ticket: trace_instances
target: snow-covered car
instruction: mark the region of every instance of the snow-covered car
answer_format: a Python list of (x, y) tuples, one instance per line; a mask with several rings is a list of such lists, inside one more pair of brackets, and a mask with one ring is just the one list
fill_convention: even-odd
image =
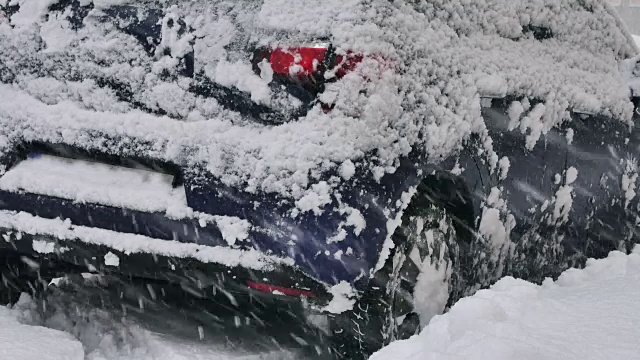
[(363, 356), (397, 338), (407, 337), (459, 298), (508, 274), (538, 281), (615, 249), (630, 249), (638, 240), (638, 91), (638, 49), (611, 7), (602, 0), (477, 1), (472, 7), (467, 1), (257, 0), (218, 1), (0, 0), (0, 224), (6, 256), (26, 258), (35, 268), (51, 261), (84, 271), (121, 274), (134, 278), (180, 283), (199, 297), (226, 297), (232, 305), (273, 303), (278, 307), (297, 310), (315, 324), (324, 325), (337, 342), (332, 351), (347, 357)]

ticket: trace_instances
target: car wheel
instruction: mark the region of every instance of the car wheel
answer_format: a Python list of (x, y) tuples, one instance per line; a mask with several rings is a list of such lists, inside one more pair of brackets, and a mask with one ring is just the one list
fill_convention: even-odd
[(382, 268), (370, 281), (369, 286), (352, 310), (335, 318), (332, 324), (332, 332), (336, 338), (337, 352), (344, 358), (366, 358), (372, 353), (395, 340), (405, 339), (419, 332), (429, 321), (432, 317), (443, 312), (447, 304), (458, 262), (458, 248), (455, 229), (450, 218), (445, 211), (435, 206), (416, 208), (410, 206), (404, 213), (402, 224), (395, 232), (393, 238), (395, 246), (393, 253)]

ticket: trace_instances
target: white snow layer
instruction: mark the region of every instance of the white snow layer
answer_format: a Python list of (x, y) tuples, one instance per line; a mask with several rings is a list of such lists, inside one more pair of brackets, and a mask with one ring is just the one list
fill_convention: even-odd
[(588, 261), (585, 270), (571, 269), (564, 272), (557, 281), (545, 280), (541, 286), (509, 277), (503, 279), (487, 290), (478, 291), (475, 295), (461, 300), (446, 314), (435, 317), (421, 333), (407, 340), (393, 343), (372, 356), (370, 360), (485, 359), (549, 360), (561, 358), (567, 360), (640, 359), (640, 342), (637, 335), (640, 331), (640, 314), (638, 307), (640, 296), (640, 245), (628, 256), (620, 252), (613, 252), (605, 259)]
[[(546, 101), (533, 116), (524, 115), (520, 131), (530, 131), (526, 146), (533, 147), (540, 136), (567, 119), (567, 109), (574, 108), (630, 121), (632, 111), (627, 88), (618, 71), (618, 61), (637, 55), (631, 39), (611, 8), (601, 0), (569, 1), (545, 0), (482, 0), (470, 7), (465, 0), (403, 2), (344, 0), (326, 2), (277, 0), (224, 2), (212, 1), (181, 2), (167, 9), (163, 25), (169, 17), (183, 19), (195, 32), (196, 67), (213, 80), (248, 93), (256, 101), (278, 107), (286, 101), (267, 86), (269, 78), (253, 75), (246, 46), (303, 44), (327, 36), (340, 52), (349, 51), (369, 55), (356, 71), (328, 85), (323, 98), (334, 98), (335, 108), (327, 114), (318, 106), (296, 121), (279, 126), (264, 126), (246, 121), (241, 115), (224, 109), (215, 100), (200, 98), (186, 91), (191, 80), (180, 76), (166, 78), (165, 73), (175, 74), (179, 56), (188, 51), (190, 36), (163, 27), (163, 47), (174, 56), (148, 55), (135, 39), (100, 21), (100, 5), (85, 19), (83, 28), (69, 32), (71, 38), (45, 31), (57, 23), (59, 29), (67, 29), (66, 16), (49, 16), (45, 27), (33, 22), (43, 18), (48, 0), (26, 0), (23, 9), (9, 19), (0, 17), (0, 63), (9, 66), (5, 73), (14, 85), (0, 85), (0, 148), (4, 151), (22, 141), (64, 142), (90, 149), (142, 154), (183, 164), (204, 164), (208, 171), (226, 183), (252, 192), (261, 190), (300, 200), (301, 211), (316, 210), (325, 200), (308, 198), (309, 192), (329, 169), (342, 175), (330, 183), (329, 194), (355, 173), (351, 163), (374, 151), (376, 155), (357, 170), (379, 177), (396, 169), (399, 157), (421, 148), (435, 161), (457, 150), (473, 132), (487, 137), (480, 111), (480, 95), (512, 94)], [(165, 111), (169, 116), (156, 116), (131, 109), (130, 104), (120, 101), (113, 90), (100, 88), (94, 79), (114, 78), (130, 87), (134, 100), (150, 109)], [(539, 41), (531, 35), (534, 28), (550, 29), (553, 38)], [(120, 146), (105, 145), (105, 137), (122, 139)], [(36, 76), (31, 67), (21, 68), (22, 63), (43, 68)], [(490, 141), (485, 141), (488, 156), (494, 157)]]

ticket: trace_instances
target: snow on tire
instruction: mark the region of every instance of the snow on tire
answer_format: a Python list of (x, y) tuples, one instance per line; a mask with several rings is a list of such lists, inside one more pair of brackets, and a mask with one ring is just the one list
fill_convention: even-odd
[[(416, 218), (415, 221), (421, 231), (417, 231), (418, 236), (423, 235), (423, 240), (429, 252), (427, 256), (421, 258), (420, 271), (414, 287), (413, 299), (414, 311), (419, 315), (421, 325), (426, 326), (431, 319), (435, 316), (443, 313), (447, 304), (449, 297), (451, 281), (452, 267), (449, 250), (450, 245), (455, 239), (453, 228), (450, 224), (446, 216), (440, 220), (437, 228), (432, 228), (424, 231), (424, 218)], [(416, 248), (411, 252), (419, 250)]]
[(419, 315), (421, 325), (425, 326), (433, 316), (441, 314), (445, 309), (450, 295), (452, 270), (454, 263), (452, 259), (452, 254), (457, 254), (456, 237), (455, 231), (448, 216), (439, 208), (433, 206), (429, 209), (421, 209), (419, 215), (406, 217), (402, 226), (402, 231), (406, 237), (405, 244), (404, 258), (400, 271), (400, 276), (404, 277), (405, 283), (411, 287), (411, 301), (413, 308), (413, 312)]

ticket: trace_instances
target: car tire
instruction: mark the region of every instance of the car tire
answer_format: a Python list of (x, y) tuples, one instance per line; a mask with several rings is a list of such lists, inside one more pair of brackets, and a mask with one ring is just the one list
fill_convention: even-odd
[(451, 219), (444, 210), (433, 205), (418, 208), (410, 205), (403, 215), (402, 223), (393, 236), (395, 246), (384, 267), (376, 273), (369, 283), (368, 289), (364, 292), (352, 310), (333, 318), (331, 326), (336, 352), (340, 358), (356, 359), (360, 358), (365, 359), (374, 352), (396, 340), (405, 339), (419, 332), (429, 321), (432, 317), (444, 311), (456, 278), (459, 254), (455, 228)]

